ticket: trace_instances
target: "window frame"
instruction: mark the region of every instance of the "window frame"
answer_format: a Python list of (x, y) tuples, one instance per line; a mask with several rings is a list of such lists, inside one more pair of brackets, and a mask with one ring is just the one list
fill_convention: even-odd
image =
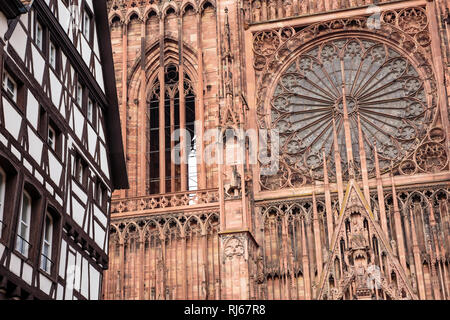
[[(33, 203), (33, 199), (27, 190), (23, 190), (21, 202), (17, 228), (16, 241), (15, 250), (20, 253), (23, 257), (29, 258), (30, 254), (30, 250), (31, 244), (30, 245), (31, 225), (31, 219)], [(24, 205), (24, 200), (26, 197), (29, 203), (27, 210), (27, 221), (23, 221)], [(22, 223), (26, 228), (26, 235), (23, 239), (22, 232)], [(24, 250), (23, 245), (24, 240), (27, 244), (27, 248), (26, 252), (21, 250)], [(20, 238), (22, 241), (22, 246), (19, 250), (18, 246)]]
[(87, 189), (88, 183), (88, 170), (89, 166), (87, 162), (81, 155), (77, 150), (74, 155), (74, 165), (72, 165), (72, 174), (73, 178), (82, 188)]
[[(57, 142), (56, 143), (57, 137), (57, 135), (55, 130), (49, 122), (47, 130), (48, 133), (47, 136), (47, 142), (50, 148), (56, 152), (56, 148)], [(54, 135), (53, 136), (53, 138), (50, 137), (50, 134)]]
[[(89, 44), (92, 45), (93, 35), (93, 26), (94, 28), (93, 19), (94, 21), (93, 15), (91, 11), (85, 3), (83, 10), (82, 23), (82, 28), (81, 32)], [(86, 29), (87, 24), (88, 25), (88, 29)]]
[(82, 108), (83, 104), (84, 97), (83, 96), (84, 90), (84, 86), (79, 82), (81, 81), (77, 81), (75, 96), (75, 102), (77, 103), (80, 108)]
[[(54, 223), (54, 219), (47, 209), (44, 219), (43, 229), (42, 236), (42, 240), (40, 256), (40, 263), (39, 268), (43, 271), (50, 275), (52, 270), (53, 260), (52, 262), (53, 246), (53, 241), (55, 225)], [(50, 229), (48, 229), (47, 218), (50, 223)], [(45, 247), (49, 248), (48, 252), (44, 253)], [(50, 235), (46, 234), (49, 230)], [(45, 266), (42, 265), (45, 260)], [(50, 263), (47, 265), (48, 261)]]
[[(58, 64), (59, 54), (59, 49), (50, 38), (49, 45), (48, 61), (50, 66), (57, 72), (59, 63)], [(52, 63), (52, 50), (54, 53), (54, 58), (53, 56), (54, 61)]]
[[(2, 87), (4, 91), (8, 94), (13, 101), (17, 103), (19, 86), (17, 82), (11, 74), (6, 70), (4, 70), (3, 73)], [(11, 92), (8, 86), (8, 85), (10, 81), (13, 85), (13, 92)]]
[[(34, 41), (38, 49), (42, 52), (44, 52), (45, 44), (45, 28), (44, 26), (41, 22), (37, 16), (35, 20), (34, 35)], [(38, 36), (39, 32), (39, 27), (40, 29), (40, 36), (41, 34), (40, 40)]]

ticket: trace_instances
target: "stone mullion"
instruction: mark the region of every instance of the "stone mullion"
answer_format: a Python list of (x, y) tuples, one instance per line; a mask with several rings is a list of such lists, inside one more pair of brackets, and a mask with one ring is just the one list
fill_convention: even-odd
[(306, 226), (303, 218), (301, 227), (302, 231), (302, 259), (303, 269), (304, 281), (305, 299), (310, 301), (311, 297), (311, 284), (310, 275), (309, 256), (307, 250), (307, 242), (305, 228)]
[(389, 237), (388, 228), (387, 224), (386, 211), (384, 197), (383, 185), (382, 183), (380, 167), (379, 168), (378, 153), (376, 143), (374, 143), (374, 151), (375, 165), (376, 175), (377, 191), (379, 210), (379, 217), (381, 224), (382, 229), (387, 240)]
[(140, 257), (139, 262), (140, 260), (139, 267), (139, 299), (142, 300), (144, 299), (144, 285), (145, 281), (144, 277), (144, 273), (145, 255), (144, 257), (145, 241), (143, 235), (139, 235), (139, 241)]
[[(170, 94), (170, 137), (172, 137), (175, 130), (175, 104), (174, 106), (175, 86)], [(172, 159), (170, 160), (171, 172), (170, 178), (171, 182), (171, 192), (175, 192), (176, 190), (176, 176), (175, 172), (176, 168), (175, 163)], [(174, 150), (175, 146), (175, 142), (171, 138), (170, 140), (170, 150)]]
[(165, 138), (165, 83), (164, 52), (164, 19), (160, 16), (160, 32), (159, 47), (160, 45), (159, 74), (160, 93), (159, 102), (159, 156), (160, 164), (159, 162), (160, 188), (160, 193), (162, 194), (166, 193), (166, 179)]
[[(411, 226), (412, 238), (413, 252), (415, 269), (418, 288), (419, 298), (422, 299), (426, 299), (425, 285), (424, 280), (424, 276), (422, 268), (422, 264), (421, 260), (420, 249), (418, 244), (416, 231), (414, 217), (413, 213), (410, 209), (410, 214)], [(390, 279), (390, 272), (387, 277)]]
[(289, 275), (289, 255), (289, 246), (288, 217), (286, 214), (283, 220), (283, 229), (282, 227), (283, 235), (283, 239), (284, 255), (283, 260), (284, 258), (284, 266), (285, 276), (284, 274), (285, 282), (285, 299), (292, 299), (291, 291), (291, 287), (290, 283), (291, 283)]
[(323, 159), (324, 181), (325, 204), (326, 211), (327, 227), (328, 252), (329, 251), (331, 250), (333, 233), (334, 233), (333, 213), (332, 208), (331, 195), (329, 181), (327, 163), (325, 151), (323, 151)]
[(184, 80), (184, 61), (183, 34), (183, 20), (184, 16), (181, 12), (178, 22), (179, 28), (178, 34), (179, 36), (178, 40), (179, 54), (179, 81), (178, 85), (179, 97), (179, 117), (180, 139), (180, 159), (181, 191), (184, 191), (188, 189), (188, 182), (187, 155), (187, 151), (186, 147), (187, 143), (186, 138), (186, 108), (185, 103)]
[(201, 277), (202, 279), (201, 288), (204, 288), (205, 292), (204, 293), (202, 292), (201, 300), (207, 300), (208, 296), (208, 254), (207, 247), (208, 249), (207, 239), (207, 235), (206, 231), (201, 233), (201, 237), (202, 241), (202, 257), (201, 261), (202, 267), (201, 269), (203, 270)]
[[(128, 47), (128, 43), (127, 24), (122, 22), (122, 84), (122, 99), (121, 108), (121, 120), (123, 147), (125, 151), (125, 157), (128, 153), (127, 144), (127, 125), (128, 121), (127, 112), (128, 109), (127, 104), (128, 87), (127, 78), (127, 70), (128, 70), (127, 66), (128, 52), (127, 53)], [(120, 197), (123, 198), (125, 197), (127, 193), (126, 190), (120, 190)]]
[(195, 262), (196, 267), (197, 293), (197, 299), (200, 299), (201, 295), (201, 277), (200, 273), (201, 269), (200, 266), (201, 260), (201, 248), (199, 248), (200, 237), (199, 236), (199, 232), (200, 231), (196, 230), (196, 238), (195, 236), (196, 241), (195, 242), (196, 246), (195, 253), (196, 251), (195, 257), (196, 255), (196, 264)]
[[(314, 234), (315, 252), (316, 256), (317, 274), (317, 278), (319, 282), (322, 273), (323, 263), (322, 251), (321, 236), (319, 222), (319, 218), (317, 210), (317, 205), (315, 191), (313, 191), (312, 199), (313, 201), (313, 224)], [(314, 183), (313, 188), (316, 187)]]
[(154, 294), (154, 300), (158, 299), (157, 298), (157, 279), (158, 267), (157, 263), (158, 263), (157, 259), (158, 251), (158, 246), (159, 236), (158, 234), (154, 234), (153, 236), (154, 244), (155, 244), (153, 252), (153, 260), (152, 258), (153, 264), (153, 286), (152, 286)]
[(122, 271), (119, 276), (119, 280), (120, 282), (118, 287), (120, 287), (120, 299), (123, 300), (125, 299), (124, 292), (125, 292), (124, 279), (125, 270), (124, 251), (124, 240), (120, 240), (119, 247), (120, 245), (120, 254), (119, 252), (120, 260), (120, 270)]
[(187, 301), (188, 297), (187, 286), (187, 256), (186, 239), (186, 235), (182, 234), (181, 238), (182, 246), (182, 273), (183, 277), (182, 278), (182, 292), (183, 294), (182, 299)]
[(138, 161), (139, 165), (137, 169), (138, 175), (137, 180), (138, 184), (137, 191), (138, 195), (145, 195), (147, 187), (147, 164), (150, 159), (147, 159), (147, 148), (146, 137), (148, 132), (147, 128), (148, 124), (146, 118), (147, 101), (146, 96), (147, 90), (145, 65), (146, 59), (146, 24), (144, 20), (141, 20), (141, 47), (140, 80), (139, 100), (138, 117), (138, 128), (141, 128), (137, 130), (138, 150)]
[(222, 274), (220, 250), (220, 240), (218, 232), (220, 230), (216, 230), (214, 238), (215, 239), (215, 243), (214, 247), (216, 248), (217, 260), (216, 259), (217, 265), (216, 267), (217, 271), (217, 277), (215, 280), (216, 300), (221, 300), (222, 298), (222, 292), (221, 288), (222, 280), (221, 276)]
[(206, 164), (203, 158), (204, 150), (203, 132), (205, 127), (204, 123), (205, 119), (204, 114), (204, 95), (203, 91), (204, 85), (203, 54), (202, 35), (201, 29), (202, 25), (201, 18), (201, 13), (197, 13), (197, 43), (198, 51), (197, 55), (198, 63), (198, 81), (197, 90), (198, 102), (195, 106), (195, 114), (198, 115), (196, 119), (200, 120), (201, 126), (197, 132), (197, 163), (200, 163), (200, 177), (198, 187), (198, 189), (204, 189), (207, 187), (206, 176)]
[(391, 174), (392, 193), (393, 201), (394, 214), (395, 226), (395, 231), (397, 239), (397, 251), (401, 266), (402, 266), (405, 273), (406, 273), (407, 268), (406, 267), (406, 263), (405, 248), (402, 229), (401, 226), (401, 220), (398, 202), (396, 190), (394, 182), (393, 175)]

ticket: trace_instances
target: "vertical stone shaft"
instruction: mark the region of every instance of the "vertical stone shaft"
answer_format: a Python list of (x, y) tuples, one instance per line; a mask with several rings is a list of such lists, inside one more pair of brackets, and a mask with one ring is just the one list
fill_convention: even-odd
[(179, 115), (180, 137), (180, 159), (181, 191), (184, 191), (188, 189), (188, 185), (187, 154), (187, 142), (188, 144), (186, 133), (186, 108), (185, 103), (184, 80), (184, 65), (183, 50), (184, 52), (183, 43), (183, 16), (181, 16), (179, 20), (179, 38), (178, 42), (179, 48), (179, 82), (178, 86), (179, 96)]
[(379, 213), (381, 225), (386, 237), (388, 237), (388, 231), (386, 214), (385, 205), (384, 195), (382, 182), (380, 169), (379, 164), (377, 148), (376, 143), (374, 143), (374, 147), (375, 167), (376, 173), (377, 193), (378, 197)]
[(332, 244), (332, 238), (334, 229), (333, 222), (333, 214), (332, 207), (330, 190), (328, 173), (327, 162), (326, 158), (325, 151), (323, 151), (323, 159), (324, 181), (325, 203), (326, 207), (327, 227), (328, 248), (330, 249)]
[(312, 297), (311, 296), (311, 280), (310, 276), (309, 257), (307, 247), (307, 242), (305, 228), (305, 223), (303, 218), (302, 223), (302, 255), (303, 273), (304, 279), (305, 295), (305, 299), (309, 301)]
[(343, 113), (344, 130), (346, 149), (348, 168), (349, 173), (351, 176), (354, 169), (353, 166), (354, 161), (353, 160), (353, 154), (351, 138), (350, 125), (346, 93), (345, 74), (345, 65), (342, 57), (341, 60), (341, 67), (342, 87), (342, 91)]
[(402, 266), (406, 273), (407, 268), (406, 265), (406, 259), (404, 242), (401, 219), (396, 191), (394, 179), (392, 173), (391, 174), (392, 192), (394, 212), (395, 230), (397, 241), (398, 254), (401, 266)]
[(160, 36), (159, 43), (160, 47), (159, 72), (160, 94), (159, 105), (159, 161), (160, 189), (160, 193), (166, 193), (166, 176), (165, 141), (165, 95), (166, 91), (165, 86), (164, 48), (165, 44), (164, 37), (164, 19), (160, 18)]
[(315, 184), (313, 184), (313, 191), (312, 195), (313, 207), (313, 226), (314, 230), (315, 252), (316, 256), (317, 272), (317, 278), (320, 279), (322, 273), (323, 263), (322, 251), (321, 236), (319, 222), (319, 218), (317, 210), (317, 204), (315, 190)]
[(361, 165), (361, 169), (364, 195), (369, 206), (370, 208), (371, 206), (370, 195), (370, 192), (368, 180), (368, 173), (366, 155), (364, 145), (363, 132), (362, 134), (360, 116), (359, 111), (357, 117), (358, 122), (359, 152)]
[(141, 40), (140, 85), (138, 115), (138, 127), (137, 134), (139, 143), (137, 147), (139, 156), (138, 161), (139, 164), (137, 170), (138, 177), (137, 178), (138, 185), (137, 190), (137, 195), (146, 195), (147, 162), (151, 160), (147, 158), (147, 145), (146, 141), (147, 133), (147, 120), (146, 113), (147, 103), (146, 94), (147, 90), (145, 65), (145, 61), (146, 53), (145, 55), (146, 39), (146, 26), (145, 21), (141, 21)]
[(332, 122), (333, 124), (333, 134), (334, 156), (335, 160), (336, 176), (338, 193), (339, 205), (339, 209), (341, 205), (342, 205), (344, 196), (342, 176), (342, 169), (341, 158), (339, 150), (338, 139), (337, 135), (335, 119), (333, 118)]
[(195, 111), (201, 127), (197, 129), (197, 155), (198, 163), (200, 163), (200, 171), (198, 187), (199, 189), (203, 189), (207, 188), (207, 183), (206, 178), (207, 178), (205, 158), (203, 157), (204, 153), (204, 143), (203, 138), (205, 126), (204, 121), (205, 120), (204, 113), (204, 75), (203, 54), (202, 33), (201, 29), (202, 25), (201, 19), (202, 15), (200, 12), (197, 16), (197, 41), (198, 51), (197, 56), (198, 70), (198, 74), (197, 95), (198, 97)]
[[(128, 89), (127, 76), (128, 69), (127, 64), (128, 54), (127, 56), (128, 44), (127, 25), (124, 21), (121, 28), (123, 28), (122, 33), (122, 85), (121, 118), (121, 128), (123, 139), (123, 145), (126, 158), (128, 154), (127, 143), (127, 122), (128, 124), (127, 116), (127, 112), (128, 108), (127, 107), (128, 101), (127, 97)], [(120, 198), (124, 198), (128, 192), (125, 190), (120, 190)]]

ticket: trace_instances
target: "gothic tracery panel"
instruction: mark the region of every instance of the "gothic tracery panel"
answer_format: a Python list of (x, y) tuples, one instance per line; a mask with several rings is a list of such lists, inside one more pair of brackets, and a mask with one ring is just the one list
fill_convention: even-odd
[[(307, 173), (311, 169), (316, 171), (317, 176), (322, 177), (323, 150), (329, 159), (333, 158), (333, 131), (335, 126), (340, 152), (343, 164), (348, 163), (345, 150), (343, 92), (344, 86), (349, 118), (355, 166), (359, 167), (358, 123), (360, 121), (366, 154), (372, 154), (374, 143), (377, 143), (381, 170), (389, 168), (392, 162), (397, 163), (410, 154), (417, 146), (432, 118), (432, 106), (429, 105), (423, 81), (418, 72), (408, 59), (388, 45), (359, 37), (354, 37), (326, 41), (302, 54), (289, 65), (280, 77), (271, 101), (271, 125), (280, 131), (280, 149), (283, 154), (282, 161), (293, 172)], [(374, 159), (368, 158), (368, 169), (370, 174), (374, 175)], [(341, 80), (344, 74), (345, 81)]]

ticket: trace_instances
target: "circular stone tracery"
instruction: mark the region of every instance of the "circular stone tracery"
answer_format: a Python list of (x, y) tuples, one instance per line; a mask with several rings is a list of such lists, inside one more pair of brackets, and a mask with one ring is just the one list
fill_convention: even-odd
[[(373, 149), (376, 142), (381, 170), (399, 163), (414, 151), (426, 131), (426, 125), (430, 122), (431, 116), (423, 81), (410, 61), (388, 44), (360, 37), (328, 40), (303, 53), (290, 64), (281, 75), (275, 88), (270, 104), (272, 128), (277, 128), (280, 133), (280, 162), (283, 179), (288, 180), (289, 175), (307, 174), (313, 169), (317, 178), (323, 178), (323, 151), (327, 156), (332, 174), (334, 170), (333, 122), (336, 129), (338, 143), (344, 174), (348, 173), (343, 120), (344, 116), (343, 97), (345, 93), (355, 167), (360, 167), (358, 121), (361, 127), (369, 174), (374, 175)], [(342, 73), (346, 77), (343, 84)]]

